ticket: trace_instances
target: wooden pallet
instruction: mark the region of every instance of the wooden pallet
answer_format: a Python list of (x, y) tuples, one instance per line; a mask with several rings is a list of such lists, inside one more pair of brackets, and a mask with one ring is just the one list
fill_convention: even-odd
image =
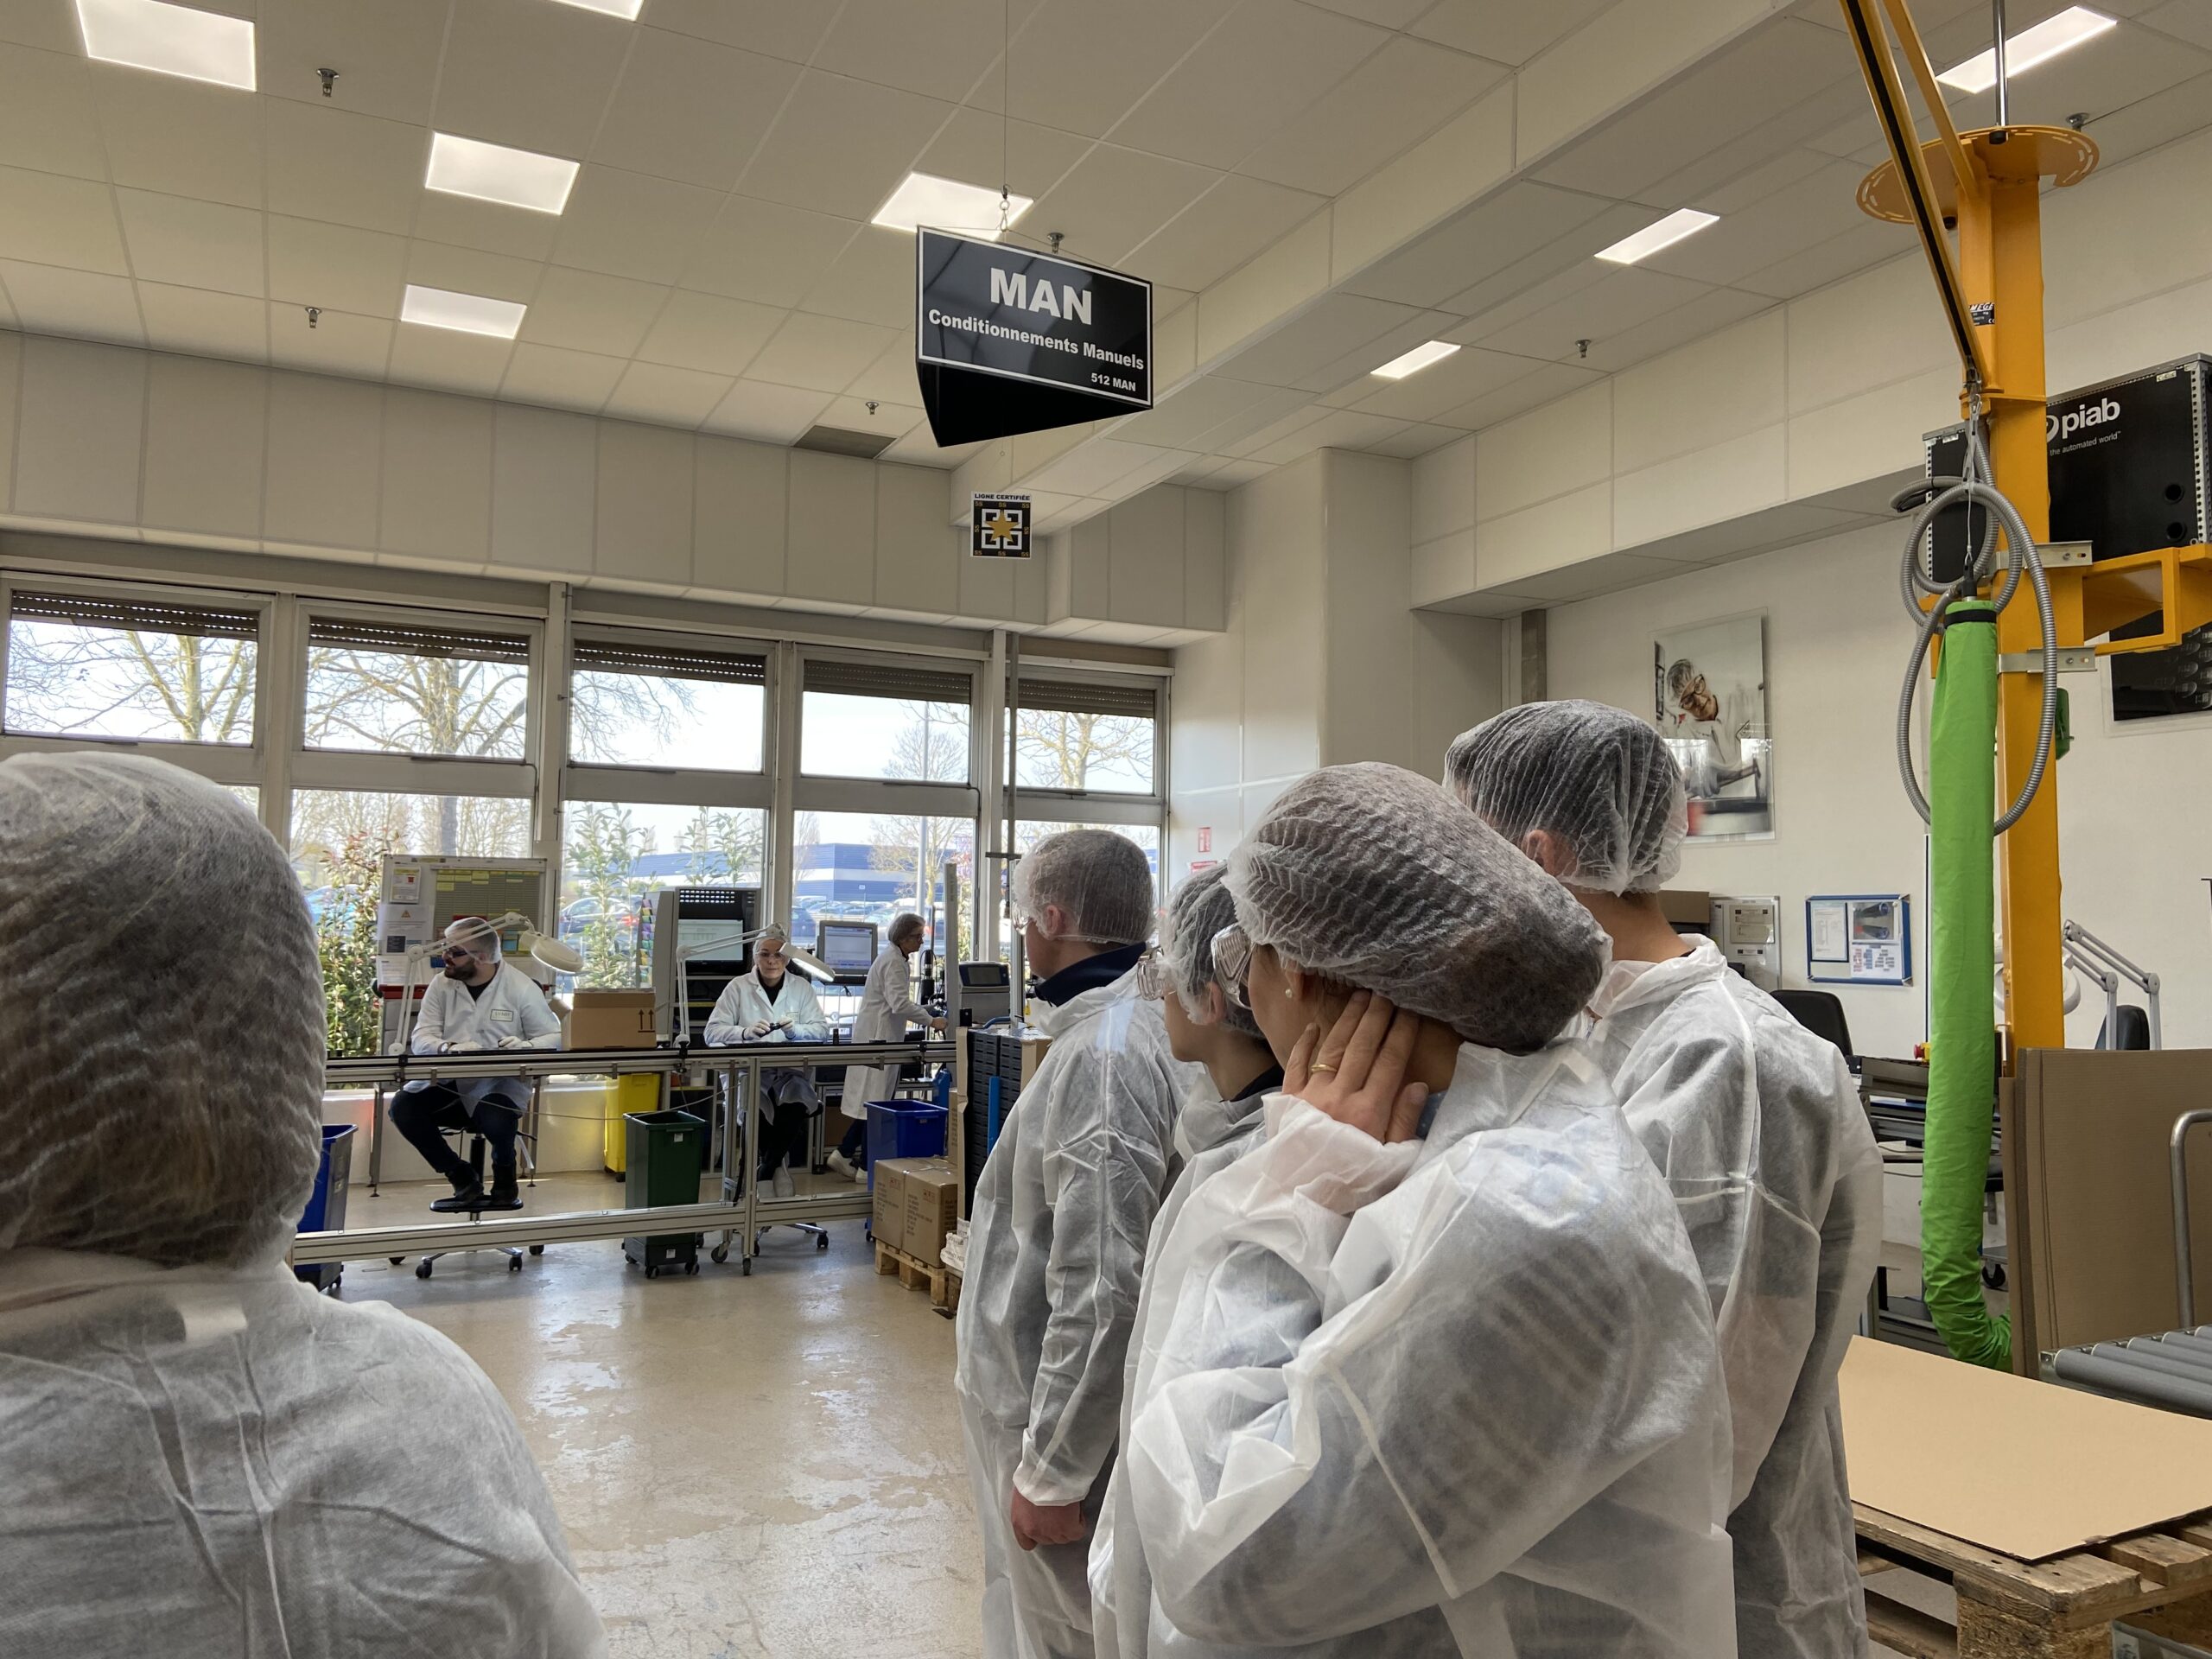
[(1867, 1588), (1868, 1629), (1873, 1639), (1913, 1659), (2110, 1659), (2112, 1620), (2121, 1618), (2144, 1630), (2198, 1645), (2212, 1644), (2212, 1511), (2042, 1562), (2024, 1562), (1857, 1504), (1853, 1505), (1862, 1574), (1900, 1567), (1951, 1582), (1958, 1593), (1955, 1627)]
[(961, 1280), (959, 1273), (942, 1265), (931, 1266), (900, 1249), (878, 1240), (875, 1243), (876, 1273), (882, 1277), (896, 1273), (906, 1289), (927, 1289), (933, 1309), (950, 1319), (957, 1308)]

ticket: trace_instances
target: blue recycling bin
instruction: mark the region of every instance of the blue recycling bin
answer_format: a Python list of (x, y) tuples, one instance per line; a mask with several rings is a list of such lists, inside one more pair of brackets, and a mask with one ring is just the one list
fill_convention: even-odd
[[(345, 1225), (352, 1145), (357, 1129), (349, 1125), (323, 1125), (321, 1149), (314, 1187), (298, 1227), (298, 1232), (342, 1230)], [(329, 1262), (294, 1268), (296, 1278), (321, 1290), (329, 1290), (342, 1277), (343, 1263)]]
[(894, 1159), (942, 1157), (946, 1151), (949, 1114), (948, 1107), (929, 1102), (901, 1099), (868, 1102), (867, 1154), (872, 1192), (874, 1169), (883, 1161)]

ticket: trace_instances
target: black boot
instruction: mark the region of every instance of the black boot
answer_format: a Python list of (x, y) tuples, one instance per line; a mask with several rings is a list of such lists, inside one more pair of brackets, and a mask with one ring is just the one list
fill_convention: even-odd
[(429, 1207), (435, 1213), (475, 1213), (486, 1207), (486, 1194), (472, 1174), (467, 1177), (448, 1177), (454, 1190), (451, 1197), (433, 1201)]
[(519, 1194), (518, 1179), (514, 1171), (495, 1171), (492, 1186), (482, 1207), (488, 1210), (516, 1210), (523, 1207)]

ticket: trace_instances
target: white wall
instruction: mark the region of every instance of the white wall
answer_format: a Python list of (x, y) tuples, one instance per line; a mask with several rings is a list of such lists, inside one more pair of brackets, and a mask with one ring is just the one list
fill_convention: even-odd
[[(1776, 835), (1769, 841), (1694, 847), (1686, 854), (1681, 886), (1782, 899), (1784, 983), (1804, 986), (1803, 903), (1809, 893), (1903, 892), (1913, 896), (1915, 983), (1904, 988), (1837, 987), (1861, 1052), (1903, 1055), (1924, 1037), (1923, 988), (1928, 959), (1923, 827), (1904, 795), (1893, 758), (1894, 702), (1912, 635), (1897, 596), (1898, 533), (1886, 528), (1822, 540), (1551, 610), (1548, 619), (1548, 692), (1554, 697), (1592, 697), (1647, 715), (1653, 632), (1752, 611), (1766, 613), (1770, 718), (1775, 735)], [(2212, 1046), (2212, 929), (2202, 878), (2212, 874), (2204, 826), (2212, 822), (2212, 715), (2114, 728), (2104, 677), (2069, 676), (2075, 747), (2057, 769), (2066, 913), (2163, 977), (2168, 1045)], [(2069, 1022), (2069, 1043), (2091, 1044), (2102, 1009), (2092, 994)]]

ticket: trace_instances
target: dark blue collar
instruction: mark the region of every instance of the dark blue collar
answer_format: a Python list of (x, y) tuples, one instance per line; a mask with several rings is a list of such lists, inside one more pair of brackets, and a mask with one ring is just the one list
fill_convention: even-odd
[(1083, 992), (1109, 984), (1134, 969), (1147, 948), (1143, 943), (1113, 949), (1083, 959), (1055, 973), (1038, 985), (1034, 994), (1039, 1000), (1056, 1007), (1064, 1005)]
[(1235, 1102), (1242, 1102), (1268, 1093), (1279, 1091), (1284, 1082), (1284, 1074), (1280, 1065), (1270, 1065), (1233, 1097)]

